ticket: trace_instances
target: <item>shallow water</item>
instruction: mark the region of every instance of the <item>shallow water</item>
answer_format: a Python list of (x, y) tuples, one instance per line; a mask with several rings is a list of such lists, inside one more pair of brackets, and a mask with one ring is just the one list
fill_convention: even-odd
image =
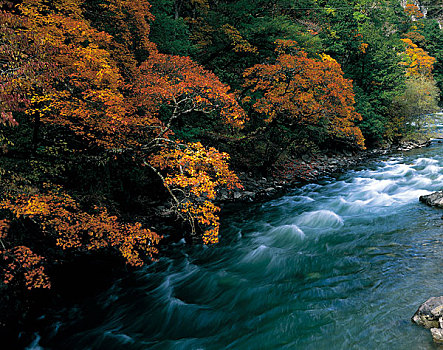
[(36, 335), (36, 341), (28, 348), (75, 349), (360, 349), (436, 349), (429, 332), (411, 323), (410, 319), (419, 305), (429, 297), (443, 294), (443, 248), (442, 212), (419, 203), (417, 197), (443, 188), (443, 159), (441, 146), (434, 145), (429, 148), (389, 157), (346, 173), (337, 178), (305, 186), (284, 197), (262, 204), (236, 206), (227, 211), (222, 220), (221, 243), (212, 247), (189, 247), (179, 244), (157, 262), (131, 276), (132, 283), (122, 280), (90, 302), (67, 307), (55, 314), (43, 316), (53, 320), (50, 332)]

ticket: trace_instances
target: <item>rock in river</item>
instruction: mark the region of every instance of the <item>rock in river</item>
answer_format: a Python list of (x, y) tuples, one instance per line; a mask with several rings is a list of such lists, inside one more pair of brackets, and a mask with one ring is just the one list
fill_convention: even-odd
[(412, 318), (412, 321), (419, 325), (421, 325), (426, 328), (430, 329), (433, 339), (437, 343), (443, 343), (443, 296), (438, 297), (433, 297), (429, 299), (421, 305)]
[(435, 342), (439, 344), (443, 344), (443, 329), (441, 328), (432, 328), (430, 329), (434, 342)]
[(420, 196), (419, 199), (422, 202), (430, 206), (434, 206), (436, 207), (443, 208), (443, 191), (439, 191), (428, 195)]

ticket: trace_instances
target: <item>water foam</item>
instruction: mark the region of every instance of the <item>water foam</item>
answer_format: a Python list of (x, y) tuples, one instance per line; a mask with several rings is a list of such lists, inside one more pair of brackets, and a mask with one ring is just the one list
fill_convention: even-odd
[(317, 210), (319, 211), (306, 212), (302, 214), (297, 218), (297, 222), (298, 226), (304, 226), (314, 228), (324, 228), (328, 227), (333, 228), (337, 228), (344, 225), (343, 219), (338, 215), (332, 211), (328, 210)]
[(276, 227), (270, 231), (270, 234), (279, 236), (300, 237), (302, 238), (306, 236), (305, 235), (304, 233), (298, 226), (294, 224), (289, 224), (291, 225), (284, 225)]

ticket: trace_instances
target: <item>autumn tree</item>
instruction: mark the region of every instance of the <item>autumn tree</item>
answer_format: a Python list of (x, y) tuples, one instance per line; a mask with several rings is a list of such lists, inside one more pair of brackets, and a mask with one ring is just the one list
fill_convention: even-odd
[[(82, 1), (53, 2), (24, 0), (15, 11), (2, 12), (0, 17), (2, 49), (1, 98), (1, 131), (11, 127), (26, 130), (26, 125), (31, 125), (34, 157), (25, 161), (43, 169), (48, 158), (55, 162), (63, 162), (59, 157), (69, 156), (70, 167), (77, 167), (81, 158), (101, 159), (109, 164), (121, 158), (130, 159), (132, 167), (157, 177), (171, 197), (172, 207), (194, 237), (202, 237), (205, 244), (218, 241), (218, 207), (212, 203), (220, 187), (240, 187), (237, 177), (228, 167), (228, 155), (198, 143), (190, 143), (176, 135), (177, 123), (184, 123), (191, 116), (204, 117), (222, 128), (237, 129), (244, 125), (245, 115), (227, 86), (221, 83), (214, 74), (204, 69), (189, 58), (160, 54), (148, 38), (150, 15), (148, 2), (115, 0), (88, 4)], [(64, 252), (75, 251), (116, 250), (129, 264), (138, 266), (155, 255), (160, 235), (136, 223), (126, 223), (111, 214), (103, 205), (86, 206), (81, 204), (62, 187), (42, 184), (51, 182), (38, 173), (37, 178), (23, 173), (10, 175), (11, 179), (25, 178), (30, 184), (17, 191), (4, 191), (0, 199), (0, 212), (6, 221), (2, 221), (2, 253), (5, 257), (4, 274), (5, 282), (13, 281), (16, 270), (22, 273), (24, 283), (29, 287), (47, 287), (50, 283), (43, 266), (55, 258), (42, 247), (35, 248), (25, 235), (10, 234), (8, 230), (19, 222), (30, 222), (49, 246)], [(98, 8), (115, 20), (123, 32), (115, 33), (102, 21), (89, 19)], [(59, 184), (69, 171), (64, 164), (54, 178)], [(64, 140), (64, 155), (57, 152), (60, 137)], [(27, 269), (14, 268), (26, 261)], [(146, 60), (138, 65), (143, 54)], [(0, 139), (8, 147), (7, 140)], [(13, 151), (18, 145), (9, 147)]]
[[(202, 240), (205, 244), (218, 243), (219, 223), (217, 213), (221, 209), (211, 202), (216, 199), (217, 189), (223, 186), (229, 189), (241, 188), (237, 177), (228, 167), (229, 154), (221, 153), (214, 148), (204, 148), (201, 143), (182, 145), (177, 142), (167, 148), (163, 148), (161, 152), (151, 157), (145, 164), (155, 171), (161, 178), (172, 198), (172, 206), (182, 220), (191, 227), (191, 235), (195, 236), (199, 230), (203, 230)], [(166, 171), (165, 176), (159, 171)]]
[(408, 38), (401, 40), (406, 44), (405, 59), (400, 65), (405, 68), (406, 86), (404, 92), (393, 99), (391, 110), (391, 119), (388, 126), (386, 136), (390, 141), (397, 142), (403, 137), (415, 132), (422, 126), (425, 116), (438, 111), (439, 109), (438, 104), (440, 92), (434, 79), (432, 73), (434, 64), (437, 60), (415, 44)]
[(203, 235), (204, 243), (215, 243), (218, 239), (218, 218), (215, 213), (220, 210), (210, 202), (216, 198), (216, 190), (221, 186), (226, 186), (231, 189), (239, 185), (237, 177), (229, 170), (227, 162), (229, 156), (212, 148), (206, 148), (200, 143), (188, 144), (176, 138), (176, 123), (186, 123), (186, 118), (195, 113), (205, 116), (214, 115), (220, 124), (234, 128), (241, 128), (245, 121), (245, 114), (236, 101), (235, 96), (229, 92), (229, 87), (221, 83), (214, 74), (205, 70), (188, 58), (154, 53), (140, 66), (138, 77), (135, 83), (135, 94), (137, 101), (137, 106), (150, 115), (157, 116), (148, 127), (151, 131), (151, 140), (143, 145), (142, 149), (152, 154), (144, 163), (158, 174), (171, 195), (173, 208), (190, 226), (192, 236), (197, 233), (196, 223), (209, 228)]
[[(122, 224), (117, 221), (117, 217), (110, 215), (105, 208), (96, 207), (94, 215), (82, 211), (73, 198), (63, 191), (60, 187), (45, 184), (41, 192), (33, 194), (19, 194), (12, 191), (5, 191), (0, 204), (0, 209), (10, 217), (10, 222), (27, 220), (38, 226), (49, 247), (53, 245), (59, 247), (63, 250), (92, 251), (111, 247), (115, 247), (129, 264), (136, 266), (142, 265), (146, 258), (152, 258), (158, 252), (155, 246), (159, 241), (161, 237), (151, 230), (142, 228), (141, 224)], [(37, 255), (28, 247), (19, 245), (6, 249), (6, 245), (19, 244), (20, 240), (15, 237), (8, 237), (8, 231), (9, 225), (3, 221), (2, 237), (5, 241), (1, 253), (6, 263), (4, 282), (9, 284), (21, 268), (28, 288), (47, 288), (50, 284), (49, 279), (41, 265), (45, 258)]]
[(401, 39), (405, 44), (406, 48), (405, 52), (407, 57), (406, 56), (406, 61), (404, 64), (406, 67), (406, 76), (420, 76), (431, 77), (432, 75), (433, 66), (435, 62), (435, 58), (429, 55), (427, 52), (420, 48), (409, 39)]
[(323, 55), (321, 59), (309, 58), (306, 52), (298, 48), (295, 42), (289, 41), (278, 41), (276, 50), (279, 54), (275, 63), (256, 65), (246, 70), (244, 74), (245, 82), (244, 86), (250, 89), (251, 94), (260, 93), (252, 105), (253, 110), (263, 116), (268, 125), (273, 125), (283, 124), (293, 129), (312, 127), (325, 135), (326, 139), (344, 142), (354, 147), (360, 148), (364, 147), (363, 137), (359, 129), (354, 123), (362, 118), (354, 109), (354, 96), (351, 82), (343, 77), (343, 73), (338, 63), (327, 55)]

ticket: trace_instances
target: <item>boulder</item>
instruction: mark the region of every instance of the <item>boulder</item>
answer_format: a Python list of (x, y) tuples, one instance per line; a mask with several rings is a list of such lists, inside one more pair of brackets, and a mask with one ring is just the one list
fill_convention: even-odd
[(443, 296), (438, 297), (433, 297), (429, 299), (421, 305), (412, 318), (412, 321), (417, 324), (429, 329), (440, 329), (440, 320), (443, 316)]
[(419, 197), (419, 200), (427, 205), (436, 207), (443, 208), (443, 191), (439, 191), (428, 195), (424, 195)]

